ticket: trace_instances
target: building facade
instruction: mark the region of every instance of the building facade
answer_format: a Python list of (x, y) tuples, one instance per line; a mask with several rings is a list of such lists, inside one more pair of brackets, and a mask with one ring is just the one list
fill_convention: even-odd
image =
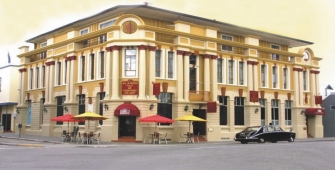
[(18, 103), (19, 91), (20, 91), (19, 86), (19, 75), (20, 75), (18, 71), (19, 65), (13, 65), (9, 64), (0, 68), (0, 122), (2, 127), (0, 130), (2, 130), (6, 132), (12, 132), (14, 129), (15, 122), (15, 118), (13, 118), (17, 115), (16, 111), (16, 107)]
[[(20, 78), (21, 86), (19, 106), (20, 113), (16, 121), (23, 124), (22, 133), (49, 136), (60, 136), (61, 129), (67, 125), (57, 122), (51, 122), (50, 119), (68, 112), (75, 115), (90, 111), (106, 116), (108, 120), (79, 123), (80, 131), (91, 131), (100, 132), (103, 141), (116, 141), (126, 136), (131, 137), (136, 141), (142, 141), (143, 137), (155, 131), (155, 123), (139, 123), (137, 119), (155, 114), (159, 114), (172, 119), (189, 114), (204, 118), (207, 122), (192, 122), (191, 131), (210, 141), (233, 140), (234, 134), (249, 126), (273, 123), (280, 125), (285, 131), (292, 127), (299, 138), (306, 138), (309, 134), (315, 137), (323, 137), (323, 128), (321, 115), (313, 115), (306, 121), (305, 109), (320, 107), (315, 100), (319, 93), (319, 62), (321, 58), (315, 56), (311, 48), (303, 48), (297, 53), (288, 52), (288, 48), (310, 45), (311, 42), (240, 27), (225, 23), (144, 5), (134, 6), (116, 6), (91, 17), (85, 18), (27, 40), (30, 43), (34, 43), (34, 49), (29, 51), (28, 47), (20, 47), (21, 53), (18, 57), (21, 59)], [(179, 136), (189, 131), (189, 122), (176, 121), (172, 124), (158, 124), (156, 131), (167, 134), (170, 141), (179, 141)]]

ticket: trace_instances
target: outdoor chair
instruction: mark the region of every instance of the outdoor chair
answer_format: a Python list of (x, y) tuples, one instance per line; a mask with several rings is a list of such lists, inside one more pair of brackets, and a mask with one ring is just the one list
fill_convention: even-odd
[(167, 132), (164, 137), (159, 137), (159, 145), (160, 143), (161, 140), (165, 141), (166, 145), (167, 143)]
[(99, 132), (97, 136), (92, 138), (93, 140), (91, 141), (96, 141), (98, 144), (99, 146), (100, 140), (100, 134)]
[(146, 143), (147, 138), (148, 140), (152, 140), (151, 142), (153, 142), (153, 140), (152, 138), (154, 137), (151, 135), (149, 136), (144, 136), (143, 139), (143, 143)]
[(157, 141), (159, 145), (160, 143), (159, 134), (160, 136), (160, 134), (156, 132), (155, 131), (153, 138), (153, 143), (155, 144)]
[(84, 131), (81, 144), (84, 144), (85, 140), (86, 141), (88, 145), (88, 133), (85, 133)]
[(180, 132), (180, 137), (179, 144), (183, 138), (184, 139), (187, 140), (188, 138), (187, 137), (182, 135), (180, 131), (179, 134)]
[(67, 135), (66, 130), (63, 130), (62, 135), (61, 133), (62, 140), (61, 138), (61, 142), (65, 142), (66, 138), (67, 140)]
[(78, 131), (77, 143), (78, 143), (84, 139), (82, 138), (80, 133)]

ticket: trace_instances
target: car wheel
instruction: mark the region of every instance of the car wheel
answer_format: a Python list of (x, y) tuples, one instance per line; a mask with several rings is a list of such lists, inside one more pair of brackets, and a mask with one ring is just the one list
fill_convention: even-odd
[(288, 141), (289, 142), (294, 142), (294, 138), (291, 136)]
[(247, 144), (249, 142), (243, 141), (241, 141), (241, 144)]
[(259, 138), (258, 141), (258, 143), (264, 143), (265, 142), (264, 138)]

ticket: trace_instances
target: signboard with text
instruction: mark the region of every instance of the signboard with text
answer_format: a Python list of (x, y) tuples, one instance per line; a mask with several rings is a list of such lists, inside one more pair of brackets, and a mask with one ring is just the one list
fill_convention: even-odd
[(153, 95), (159, 95), (160, 93), (160, 83), (153, 83)]
[(258, 102), (259, 101), (258, 92), (259, 91), (250, 91), (250, 96), (249, 94), (250, 98), (250, 102)]
[(130, 80), (126, 81), (122, 81), (122, 95), (138, 95), (138, 81), (135, 81)]

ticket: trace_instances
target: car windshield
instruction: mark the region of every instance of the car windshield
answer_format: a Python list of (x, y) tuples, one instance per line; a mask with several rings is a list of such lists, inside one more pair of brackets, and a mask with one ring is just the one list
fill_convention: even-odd
[(256, 131), (261, 127), (257, 126), (254, 126), (256, 127), (248, 127), (242, 131)]

